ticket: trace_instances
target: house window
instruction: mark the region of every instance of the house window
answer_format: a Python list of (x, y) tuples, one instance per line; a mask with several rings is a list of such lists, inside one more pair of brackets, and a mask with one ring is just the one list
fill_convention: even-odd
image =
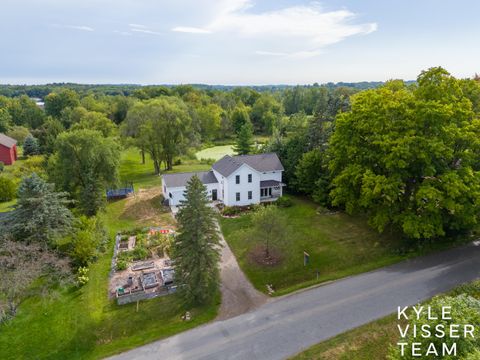
[(173, 198), (173, 197), (170, 191), (169, 193), (169, 198)]
[(240, 184), (240, 175), (236, 175), (236, 184)]
[(236, 194), (236, 200), (237, 202), (240, 201), (240, 194), (238, 191)]
[(251, 183), (252, 181), (252, 174), (248, 174), (248, 183)]
[(248, 191), (248, 199), (251, 200), (252, 198), (252, 191)]

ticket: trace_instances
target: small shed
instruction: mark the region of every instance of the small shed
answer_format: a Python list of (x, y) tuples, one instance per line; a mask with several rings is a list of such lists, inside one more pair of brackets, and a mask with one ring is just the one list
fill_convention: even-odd
[(17, 145), (16, 147), (17, 141), (14, 139), (9, 137), (4, 134), (0, 133), (0, 162), (2, 162), (6, 165), (12, 165), (17, 159)]

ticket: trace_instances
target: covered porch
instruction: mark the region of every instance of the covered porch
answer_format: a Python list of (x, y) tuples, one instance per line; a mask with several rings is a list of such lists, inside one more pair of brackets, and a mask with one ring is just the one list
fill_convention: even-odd
[(280, 197), (282, 196), (282, 187), (286, 185), (280, 182), (281, 181), (271, 180), (267, 180), (263, 181), (260, 181), (260, 201), (263, 202), (274, 201)]

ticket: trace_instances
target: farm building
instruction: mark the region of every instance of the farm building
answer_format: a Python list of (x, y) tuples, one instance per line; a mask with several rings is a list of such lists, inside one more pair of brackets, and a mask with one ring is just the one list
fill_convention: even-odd
[(2, 162), (6, 165), (12, 165), (17, 159), (17, 148), (16, 146), (17, 142), (16, 140), (5, 135), (1, 133), (0, 134), (0, 162)]

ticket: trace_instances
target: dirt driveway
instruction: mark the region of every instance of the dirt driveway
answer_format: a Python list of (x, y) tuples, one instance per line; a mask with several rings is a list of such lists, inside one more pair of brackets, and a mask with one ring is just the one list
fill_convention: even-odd
[(220, 268), (221, 274), (221, 287), (222, 301), (217, 320), (224, 320), (250, 311), (267, 302), (270, 298), (266, 295), (256, 290), (248, 280), (243, 272), (240, 268), (236, 259), (220, 231), (221, 241), (222, 247)]

